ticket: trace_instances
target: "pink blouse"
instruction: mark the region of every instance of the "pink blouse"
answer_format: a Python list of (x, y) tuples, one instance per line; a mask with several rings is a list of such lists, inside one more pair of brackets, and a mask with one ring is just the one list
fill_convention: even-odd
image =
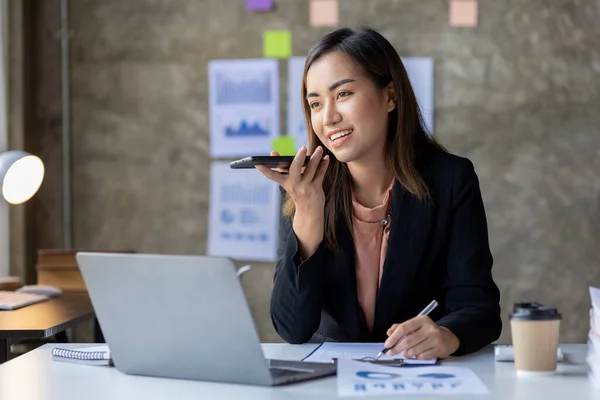
[[(372, 332), (374, 320), (376, 298), (383, 270), (391, 222), (387, 216), (391, 208), (393, 181), (382, 204), (372, 208), (368, 208), (360, 204), (352, 193), (353, 209), (353, 232), (355, 247), (355, 264), (358, 301), (364, 315), (368, 329)], [(387, 225), (382, 225), (383, 219), (387, 219)]]

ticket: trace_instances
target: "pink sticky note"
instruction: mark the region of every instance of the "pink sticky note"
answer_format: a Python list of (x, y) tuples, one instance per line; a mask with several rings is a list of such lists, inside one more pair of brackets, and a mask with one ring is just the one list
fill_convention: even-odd
[(476, 27), (478, 23), (478, 4), (477, 0), (450, 0), (450, 10), (449, 14), (450, 20), (450, 25), (456, 27)]
[(338, 0), (311, 0), (310, 5), (310, 25), (315, 27), (324, 26), (337, 26), (339, 21), (339, 7)]
[(273, 7), (273, 0), (246, 0), (246, 8), (247, 10), (258, 11), (267, 11), (272, 9)]

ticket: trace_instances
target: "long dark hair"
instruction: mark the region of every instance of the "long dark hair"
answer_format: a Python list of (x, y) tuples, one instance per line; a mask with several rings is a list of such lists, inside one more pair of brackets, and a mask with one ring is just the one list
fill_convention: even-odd
[[(404, 66), (397, 52), (387, 39), (374, 30), (366, 27), (350, 28), (344, 27), (324, 35), (309, 52), (304, 69), (302, 88), (302, 102), (308, 131), (308, 149), (310, 154), (320, 145), (331, 158), (323, 183), (326, 200), (325, 209), (325, 244), (331, 249), (337, 249), (336, 224), (340, 219), (346, 223), (348, 227), (352, 228), (352, 201), (351, 194), (352, 180), (346, 164), (339, 162), (326, 148), (312, 129), (310, 108), (306, 98), (307, 93), (306, 84), (307, 73), (313, 63), (330, 52), (340, 51), (354, 61), (372, 80), (382, 90), (392, 82), (396, 95), (396, 108), (389, 113), (388, 131), (385, 155), (388, 168), (393, 171), (396, 179), (406, 191), (423, 201), (430, 200), (430, 195), (427, 187), (417, 168), (417, 158), (435, 148), (445, 150), (426, 130), (421, 112)], [(286, 195), (283, 210), (284, 216), (291, 218), (295, 212), (295, 206), (290, 196)]]

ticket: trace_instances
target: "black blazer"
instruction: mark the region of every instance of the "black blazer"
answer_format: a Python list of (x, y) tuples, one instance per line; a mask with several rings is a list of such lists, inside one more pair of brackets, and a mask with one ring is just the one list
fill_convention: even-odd
[(386, 331), (395, 323), (401, 323), (416, 316), (432, 299), (438, 300), (439, 305), (429, 316), (440, 325), (449, 328), (460, 340), (460, 347), (453, 355), (461, 355), (475, 351), (497, 339), (502, 329), (499, 301), (500, 295), (491, 273), (493, 261), (489, 246), (486, 217), (478, 180), (472, 163), (468, 159), (435, 150), (421, 164), (420, 171), (430, 191), (432, 202), (420, 201), (404, 190), (398, 182), (393, 186), (391, 223), (388, 246), (381, 282), (377, 296), (373, 333), (368, 331), (358, 302), (354, 261), (355, 251), (353, 239), (346, 224), (339, 224), (337, 231), (340, 250), (334, 253), (322, 243), (310, 258), (299, 264), (297, 240), (289, 221), (285, 220), (279, 235), (280, 242), (271, 301), (271, 317), (275, 329), (284, 340), (291, 343), (334, 341), (357, 342), (382, 342), (387, 338)]

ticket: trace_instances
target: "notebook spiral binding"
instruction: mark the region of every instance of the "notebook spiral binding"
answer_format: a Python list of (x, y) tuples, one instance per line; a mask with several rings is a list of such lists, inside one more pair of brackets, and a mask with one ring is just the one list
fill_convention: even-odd
[(83, 351), (62, 349), (58, 348), (54, 348), (52, 351), (52, 355), (54, 356), (71, 359), (86, 360), (108, 360), (109, 356), (108, 352), (104, 351), (87, 352)]

